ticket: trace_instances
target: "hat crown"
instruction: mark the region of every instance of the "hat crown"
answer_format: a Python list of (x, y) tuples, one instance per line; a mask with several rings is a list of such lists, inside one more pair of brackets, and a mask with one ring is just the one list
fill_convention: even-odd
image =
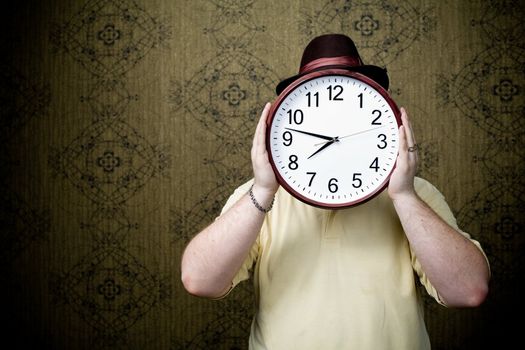
[(355, 45), (353, 41), (347, 36), (343, 34), (325, 34), (312, 39), (306, 47), (303, 53), (298, 74), (283, 80), (276, 85), (276, 91), (277, 95), (281, 94), (291, 83), (303, 76), (311, 72), (328, 69), (341, 69), (353, 71), (357, 73), (362, 74), (380, 84), (384, 89), (388, 89), (389, 83), (389, 79), (385, 68), (381, 68), (373, 65), (364, 65)]
[(341, 34), (325, 34), (312, 39), (305, 49), (302, 56), (300, 67), (300, 71), (303, 71), (306, 66), (312, 62), (323, 58), (342, 57), (348, 57), (353, 64), (348, 65), (355, 66), (359, 66), (363, 64), (356, 47), (352, 39), (345, 35)]

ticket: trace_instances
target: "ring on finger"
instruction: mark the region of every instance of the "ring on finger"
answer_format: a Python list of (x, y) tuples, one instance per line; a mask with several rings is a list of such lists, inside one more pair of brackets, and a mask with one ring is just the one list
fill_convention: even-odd
[(418, 146), (419, 145), (415, 144), (412, 146), (408, 147), (408, 152), (414, 152), (418, 150)]

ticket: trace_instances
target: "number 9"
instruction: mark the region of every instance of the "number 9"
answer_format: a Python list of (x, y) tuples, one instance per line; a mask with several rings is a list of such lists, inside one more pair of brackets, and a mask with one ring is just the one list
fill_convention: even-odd
[(288, 131), (287, 131), (283, 133), (283, 138), (284, 140), (283, 145), (288, 146), (290, 146), (292, 143), (293, 138), (291, 133)]

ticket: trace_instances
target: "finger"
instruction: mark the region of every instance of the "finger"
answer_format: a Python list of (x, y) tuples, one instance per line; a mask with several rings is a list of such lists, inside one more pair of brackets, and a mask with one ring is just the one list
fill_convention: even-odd
[(266, 122), (271, 105), (270, 103), (266, 103), (260, 118), (258, 128), (258, 136), (257, 140), (258, 144), (258, 151), (263, 154), (266, 150), (266, 146), (265, 142), (266, 138)]
[(399, 149), (398, 160), (404, 161), (405, 163), (408, 156), (408, 149), (406, 133), (406, 129), (404, 125), (399, 126)]
[(401, 116), (403, 124), (404, 125), (406, 129), (405, 131), (408, 147), (411, 147), (415, 145), (415, 140), (411, 123), (405, 108), (402, 107), (400, 108), (401, 112)]
[(405, 142), (407, 149), (406, 156), (407, 154), (407, 162), (414, 170), (417, 166), (418, 160), (418, 155), (417, 148), (413, 151), (407, 151), (411, 147), (417, 147), (413, 132), (412, 126), (405, 109), (401, 108), (403, 124), (405, 126), (404, 130), (405, 138)]
[(253, 143), (253, 149), (256, 154), (264, 153), (265, 149), (266, 151), (265, 144), (266, 121), (271, 104), (267, 103), (264, 108), (262, 112), (256, 129), (254, 138)]
[(402, 124), (399, 128), (399, 147), (400, 151), (406, 151), (407, 145), (406, 145), (405, 126), (403, 125)]

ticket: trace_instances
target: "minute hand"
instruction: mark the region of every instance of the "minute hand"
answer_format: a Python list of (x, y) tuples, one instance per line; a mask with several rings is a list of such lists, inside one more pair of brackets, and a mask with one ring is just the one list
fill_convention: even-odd
[(289, 128), (284, 128), (287, 130), (293, 131), (304, 134), (312, 136), (326, 140), (330, 141), (334, 140), (334, 137), (327, 136), (313, 133), (305, 131)]

